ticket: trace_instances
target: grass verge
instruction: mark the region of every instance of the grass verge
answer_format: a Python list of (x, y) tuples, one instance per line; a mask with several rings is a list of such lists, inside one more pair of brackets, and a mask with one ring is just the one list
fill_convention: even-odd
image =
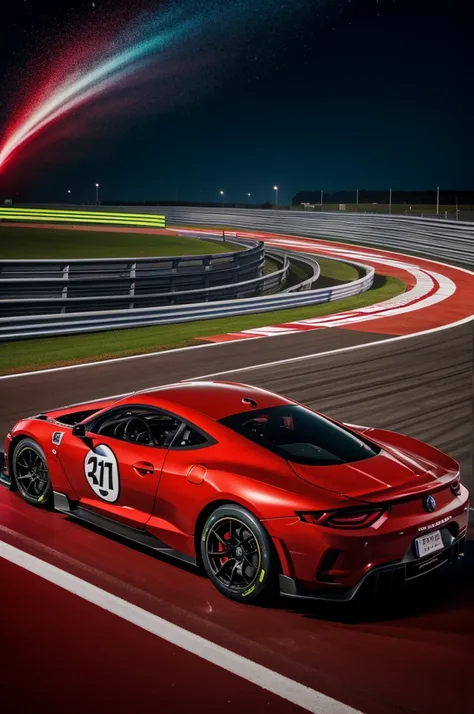
[(347, 310), (359, 308), (389, 299), (405, 291), (405, 284), (397, 278), (377, 276), (373, 288), (366, 292), (347, 299), (325, 304), (242, 316), (151, 327), (119, 330), (113, 331), (6, 343), (2, 344), (0, 351), (0, 374), (31, 370), (163, 350), (197, 344), (196, 339), (232, 331), (237, 331), (295, 320), (332, 314)]
[(144, 257), (194, 255), (202, 255), (213, 253), (234, 252), (244, 248), (230, 243), (220, 243), (170, 234), (155, 234), (127, 232), (96, 231), (92, 230), (83, 231), (57, 228), (51, 229), (20, 226), (4, 226), (0, 225), (0, 259), (54, 259)]

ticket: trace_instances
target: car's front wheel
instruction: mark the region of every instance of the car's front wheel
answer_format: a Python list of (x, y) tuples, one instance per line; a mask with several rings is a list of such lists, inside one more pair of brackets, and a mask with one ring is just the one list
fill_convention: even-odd
[(201, 556), (204, 567), (210, 579), (218, 590), (229, 598), (242, 602), (263, 602), (271, 600), (277, 592), (278, 566), (277, 557), (269, 537), (264, 528), (255, 516), (245, 509), (237, 505), (230, 504), (218, 507), (207, 519), (201, 535)]
[(13, 479), (21, 495), (27, 502), (37, 506), (46, 507), (51, 505), (53, 497), (52, 485), (44, 453), (40, 446), (33, 440), (29, 438), (25, 438), (18, 442), (14, 449), (12, 462)]

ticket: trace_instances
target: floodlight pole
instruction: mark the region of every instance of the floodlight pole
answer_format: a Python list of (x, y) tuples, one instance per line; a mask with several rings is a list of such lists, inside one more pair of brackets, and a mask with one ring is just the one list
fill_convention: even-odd
[(437, 208), (436, 212), (438, 216), (439, 214), (439, 185), (437, 188)]
[(321, 196), (320, 203), (321, 209), (320, 209), (322, 212), (323, 204), (323, 193), (324, 193), (322, 189), (321, 191)]
[(357, 188), (356, 193), (356, 211), (358, 211), (359, 199), (359, 191)]
[(391, 214), (392, 206), (392, 190), (390, 187), (389, 194), (389, 214)]

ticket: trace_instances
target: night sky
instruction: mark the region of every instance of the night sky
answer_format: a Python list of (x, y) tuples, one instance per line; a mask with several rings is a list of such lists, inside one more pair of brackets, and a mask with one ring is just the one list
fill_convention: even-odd
[(280, 202), (288, 202), (299, 189), (421, 189), (430, 187), (473, 188), (474, 153), (472, 133), (473, 101), (473, 63), (468, 50), (469, 2), (456, 0), (443, 4), (427, 0), (173, 0), (166, 2), (142, 0), (15, 0), (2, 8), (0, 60), (0, 153), (13, 133), (61, 87), (69, 86), (106, 61), (153, 38), (154, 50), (123, 65), (128, 70), (118, 81), (97, 89), (89, 99), (65, 112), (15, 149), (0, 168), (0, 194), (25, 200), (94, 201), (96, 181), (100, 183), (101, 199), (218, 201), (224, 189), (226, 202), (273, 201), (273, 184), (280, 185)]

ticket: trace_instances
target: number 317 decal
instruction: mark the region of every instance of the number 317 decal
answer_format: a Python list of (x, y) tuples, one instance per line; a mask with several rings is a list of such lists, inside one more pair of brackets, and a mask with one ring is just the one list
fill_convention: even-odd
[(116, 457), (112, 450), (107, 445), (99, 445), (94, 450), (90, 450), (87, 454), (84, 461), (84, 472), (89, 485), (96, 495), (103, 500), (112, 503), (118, 499), (120, 490), (120, 484), (118, 464)]

